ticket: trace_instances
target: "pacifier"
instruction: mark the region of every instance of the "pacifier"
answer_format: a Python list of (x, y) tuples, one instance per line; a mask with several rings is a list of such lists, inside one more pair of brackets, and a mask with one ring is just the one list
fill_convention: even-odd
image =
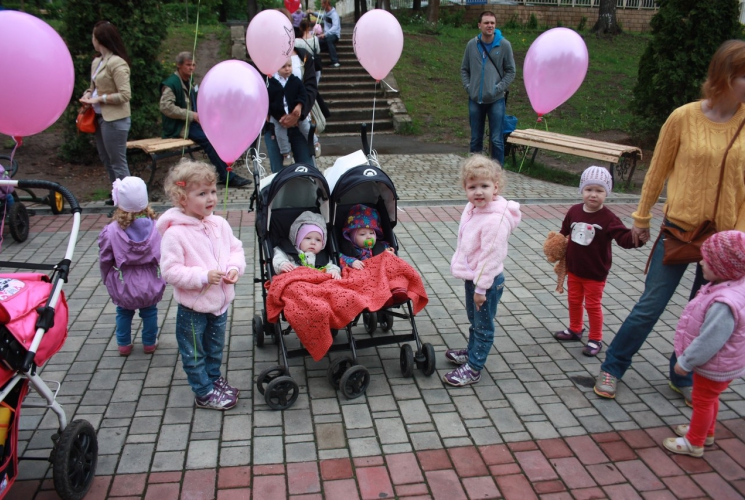
[(371, 248), (374, 246), (375, 242), (375, 240), (371, 238), (364, 240), (364, 244), (365, 248)]

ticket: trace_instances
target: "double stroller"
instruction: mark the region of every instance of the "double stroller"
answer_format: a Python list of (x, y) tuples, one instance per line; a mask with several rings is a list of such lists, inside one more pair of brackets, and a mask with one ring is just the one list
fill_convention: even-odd
[[(11, 186), (22, 189), (37, 188), (59, 193), (68, 201), (73, 213), (73, 224), (64, 258), (55, 264), (18, 262), (0, 262), (0, 267), (15, 269), (51, 271), (51, 275), (31, 272), (0, 274), (0, 499), (5, 497), (18, 475), (18, 451), (18, 432), (22, 407), (51, 409), (57, 416), (59, 423), (58, 432), (52, 436), (52, 450), (48, 460), (52, 463), (54, 488), (63, 500), (82, 499), (91, 487), (96, 470), (98, 449), (96, 432), (87, 420), (68, 421), (64, 411), (56, 399), (60, 386), (59, 382), (51, 382), (57, 386), (53, 390), (40, 376), (43, 366), (63, 345), (67, 336), (68, 308), (61, 286), (67, 281), (80, 226), (80, 207), (70, 192), (56, 183), (38, 180), (0, 180), (0, 188)], [(30, 385), (39, 397), (24, 401)], [(47, 460), (43, 458), (26, 457), (30, 460)]]
[[(299, 386), (290, 376), (288, 359), (309, 355), (307, 348), (288, 349), (285, 337), (293, 331), (292, 325), (283, 327), (284, 313), (276, 323), (267, 322), (267, 285), (276, 276), (271, 262), (274, 249), (289, 233), (290, 226), (302, 212), (309, 211), (321, 214), (327, 223), (328, 242), (325, 249), (331, 261), (337, 265), (343, 226), (352, 205), (361, 204), (378, 209), (386, 240), (398, 252), (398, 243), (393, 230), (397, 221), (397, 197), (394, 185), (388, 175), (376, 166), (365, 164), (348, 168), (339, 176), (332, 193), (323, 174), (312, 165), (296, 164), (285, 168), (261, 185), (255, 168), (255, 189), (253, 201), (256, 205), (256, 228), (259, 245), (260, 275), (255, 281), (262, 284), (263, 310), (254, 316), (252, 325), (254, 344), (261, 348), (269, 337), (278, 345), (280, 364), (264, 369), (256, 379), (257, 389), (271, 408), (281, 410), (291, 407), (299, 396)], [(370, 381), (370, 372), (358, 362), (357, 351), (365, 348), (391, 344), (400, 344), (400, 365), (403, 376), (411, 378), (416, 365), (427, 377), (435, 373), (435, 350), (430, 343), (422, 343), (417, 330), (411, 300), (407, 299), (391, 303), (376, 311), (365, 310), (345, 327), (346, 341), (332, 343), (328, 352), (349, 351), (348, 355), (336, 357), (330, 362), (327, 372), (328, 382), (349, 399), (360, 397), (365, 393)], [(410, 324), (412, 332), (391, 334), (394, 318), (406, 319)], [(352, 331), (361, 318), (369, 338), (361, 338)], [(335, 339), (339, 331), (332, 330), (328, 333)], [(378, 325), (385, 335), (375, 335)], [(416, 351), (407, 342), (416, 343)]]

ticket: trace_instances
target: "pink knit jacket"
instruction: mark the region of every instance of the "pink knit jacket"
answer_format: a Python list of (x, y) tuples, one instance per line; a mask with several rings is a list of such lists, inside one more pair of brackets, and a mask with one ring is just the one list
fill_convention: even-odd
[(211, 215), (201, 220), (185, 214), (180, 208), (171, 208), (158, 218), (157, 227), (162, 236), (161, 249), (161, 272), (166, 281), (174, 287), (174, 297), (179, 304), (199, 312), (220, 315), (225, 312), (235, 296), (234, 285), (222, 282), (218, 285), (209, 285), (207, 281), (208, 271), (218, 269), (226, 272), (235, 268), (240, 276), (244, 273), (246, 264), (241, 241), (235, 237), (227, 221), (219, 216)]
[(451, 261), (451, 272), (454, 277), (469, 281), (474, 281), (476, 293), (483, 294), (490, 288), (494, 280), (503, 270), (503, 263), (507, 255), (509, 236), (519, 223), (521, 219), (521, 215), (519, 203), (507, 200), (500, 196), (494, 201), (482, 208), (477, 208), (469, 202), (464, 209), (460, 222), (456, 252)]

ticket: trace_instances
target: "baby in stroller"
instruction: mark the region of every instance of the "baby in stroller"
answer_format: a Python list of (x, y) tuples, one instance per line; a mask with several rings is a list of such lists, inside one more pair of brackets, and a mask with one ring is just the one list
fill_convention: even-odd
[(305, 211), (300, 214), (290, 227), (289, 238), (283, 238), (274, 249), (272, 263), (276, 274), (289, 272), (301, 266), (318, 269), (330, 274), (334, 279), (341, 279), (340, 268), (331, 261), (325, 249), (327, 241), (326, 223), (322, 215), (309, 211)]
[(384, 238), (380, 220), (380, 215), (376, 209), (360, 204), (351, 207), (342, 233), (343, 238), (340, 244), (340, 260), (343, 267), (349, 267), (360, 270), (365, 267), (363, 261), (381, 253), (385, 250), (395, 254), (395, 250)]

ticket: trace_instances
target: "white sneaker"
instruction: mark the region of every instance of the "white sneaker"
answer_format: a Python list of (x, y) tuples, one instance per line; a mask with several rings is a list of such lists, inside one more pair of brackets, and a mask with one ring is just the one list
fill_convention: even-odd
[(316, 159), (317, 158), (321, 156), (321, 146), (320, 142), (316, 142), (314, 146), (314, 151)]
[(337, 63), (332, 64), (332, 66), (336, 68), (340, 67), (340, 63), (337, 62)]

